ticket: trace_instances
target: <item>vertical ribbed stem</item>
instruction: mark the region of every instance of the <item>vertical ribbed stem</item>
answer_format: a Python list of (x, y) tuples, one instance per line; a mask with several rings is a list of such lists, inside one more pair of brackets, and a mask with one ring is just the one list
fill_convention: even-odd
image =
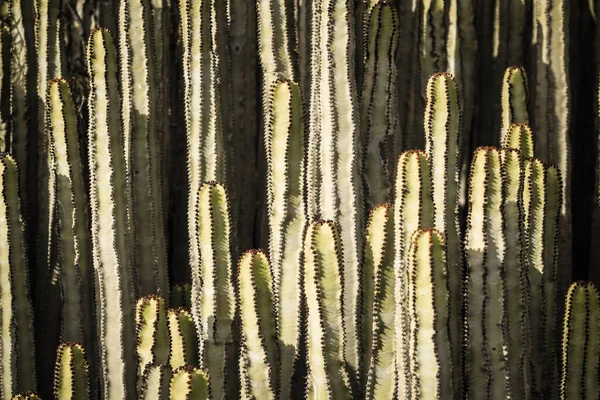
[[(529, 124), (528, 106), (529, 94), (527, 75), (524, 68), (520, 67), (510, 67), (506, 69), (503, 81), (501, 103), (502, 101), (502, 117), (501, 140), (502, 143), (506, 142), (508, 132), (511, 128), (513, 124)], [(524, 155), (526, 158), (531, 156)]]
[(204, 400), (212, 399), (213, 393), (212, 389), (209, 389), (209, 384), (213, 380), (209, 381), (209, 375), (203, 370), (189, 366), (185, 366), (179, 368), (173, 372), (170, 383), (169, 398), (171, 400), (187, 399)]
[(58, 347), (54, 373), (54, 397), (59, 400), (85, 400), (90, 399), (89, 374), (85, 351), (82, 345), (78, 343), (67, 342), (62, 344)]
[(2, 398), (10, 399), (13, 394), (23, 391), (31, 391), (36, 389), (35, 349), (33, 335), (33, 319), (29, 288), (29, 270), (24, 221), (21, 212), (21, 205), (19, 195), (19, 179), (16, 161), (10, 156), (0, 154), (0, 255), (1, 329), (1, 359), (0, 393)]
[(92, 247), (96, 286), (96, 298), (102, 377), (102, 395), (107, 398), (121, 399), (135, 396), (135, 372), (134, 277), (131, 271), (128, 205), (128, 182), (123, 132), (121, 128), (121, 102), (117, 79), (117, 56), (111, 33), (103, 28), (92, 32), (87, 51), (88, 66), (90, 77), (88, 153), (89, 157)]
[(139, 299), (136, 303), (136, 339), (137, 337), (136, 349), (138, 360), (137, 368), (138, 378), (138, 388), (141, 389), (143, 382), (143, 377), (148, 367), (153, 364), (160, 365), (166, 365), (169, 359), (170, 345), (170, 341), (167, 320), (167, 313), (164, 299), (154, 295), (150, 295)]
[(172, 370), (174, 370), (184, 365), (198, 365), (198, 340), (191, 313), (185, 309), (170, 309), (167, 314), (170, 338), (170, 345), (169, 364)]
[(523, 158), (530, 158), (534, 156), (534, 146), (533, 133), (531, 129), (527, 124), (514, 123), (509, 126), (508, 131), (504, 133), (501, 143), (502, 147), (515, 149), (519, 150)]
[(169, 396), (169, 387), (171, 376), (171, 370), (169, 367), (162, 365), (149, 365), (146, 369), (142, 378), (142, 384), (140, 394), (140, 399), (145, 400), (168, 400)]
[(122, 113), (127, 171), (130, 178), (132, 209), (133, 264), (138, 271), (138, 287), (140, 295), (156, 294), (168, 298), (168, 285), (165, 236), (162, 204), (163, 200), (161, 179), (162, 161), (162, 145), (160, 136), (160, 110), (157, 106), (157, 87), (156, 63), (152, 33), (151, 7), (148, 0), (121, 0), (119, 8), (119, 37), (121, 80), (123, 99)]
[(3, 24), (0, 28), (0, 152), (9, 152), (11, 148), (12, 122), (11, 119), (11, 108), (12, 98), (11, 91), (12, 82), (11, 77), (12, 39), (10, 29)]

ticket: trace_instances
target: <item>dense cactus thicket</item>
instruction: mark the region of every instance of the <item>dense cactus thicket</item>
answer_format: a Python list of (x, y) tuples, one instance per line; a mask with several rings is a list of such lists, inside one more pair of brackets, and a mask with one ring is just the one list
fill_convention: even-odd
[(599, 1), (549, 0), (0, 0), (0, 399), (224, 399), (558, 399), (600, 399), (600, 261), (600, 165), (597, 123), (600, 119)]

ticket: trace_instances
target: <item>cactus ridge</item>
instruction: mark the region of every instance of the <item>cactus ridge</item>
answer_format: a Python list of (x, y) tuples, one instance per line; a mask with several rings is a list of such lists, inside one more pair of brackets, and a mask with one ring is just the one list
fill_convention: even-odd
[(57, 355), (54, 372), (54, 397), (58, 399), (68, 398), (71, 399), (90, 399), (89, 372), (89, 367), (86, 358), (86, 354), (82, 344), (75, 342), (62, 342), (57, 349)]

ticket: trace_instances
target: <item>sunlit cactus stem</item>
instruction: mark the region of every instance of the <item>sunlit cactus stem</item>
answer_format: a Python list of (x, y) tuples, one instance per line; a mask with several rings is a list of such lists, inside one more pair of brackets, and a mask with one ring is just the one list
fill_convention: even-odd
[(362, 147), (363, 151), (363, 187), (365, 191), (365, 204), (368, 210), (376, 205), (388, 201), (390, 186), (394, 165), (388, 165), (389, 152), (393, 147), (394, 134), (397, 127), (396, 70), (395, 60), (398, 41), (399, 24), (397, 15), (393, 6), (380, 1), (369, 8), (365, 33), (365, 48), (364, 83), (362, 89), (360, 120), (363, 139)]
[(363, 262), (363, 280), (361, 290), (362, 311), (361, 316), (361, 366), (361, 386), (364, 385), (365, 399), (393, 398), (397, 386), (396, 373), (396, 362), (395, 311), (396, 305), (395, 292), (396, 280), (394, 270), (393, 207), (390, 203), (377, 206), (372, 212), (367, 230), (365, 246), (365, 254)]
[(25, 392), (15, 395), (16, 396), (12, 397), (12, 400), (42, 400), (40, 396), (39, 397), (36, 393), (30, 392)]
[(506, 148), (513, 148), (519, 150), (524, 158), (530, 158), (534, 156), (534, 142), (533, 133), (530, 127), (526, 124), (521, 124), (513, 123), (503, 135), (501, 145)]
[(303, 105), (299, 85), (291, 81), (279, 80), (272, 86), (270, 115), (271, 119), (266, 129), (267, 173), (267, 188), (269, 227), (269, 252), (273, 270), (274, 292), (277, 299), (277, 322), (281, 353), (281, 367), (272, 371), (280, 375), (277, 379), (281, 382), (280, 397), (285, 398), (291, 395), (291, 387), (298, 347), (300, 328), (300, 301), (301, 297), (300, 276), (300, 259), (302, 248), (302, 241), (307, 219), (305, 171), (305, 128), (303, 118)]
[(78, 343), (67, 342), (61, 344), (58, 349), (54, 373), (54, 397), (59, 400), (86, 400), (90, 398), (89, 374), (88, 365), (86, 358), (86, 354), (82, 345)]
[(502, 117), (501, 140), (503, 144), (506, 140), (506, 136), (511, 128), (512, 124), (529, 124), (528, 104), (529, 98), (529, 92), (527, 75), (524, 67), (508, 67), (505, 72), (502, 89)]
[(1, 351), (0, 356), (0, 397), (8, 399), (16, 393), (23, 391), (31, 391), (36, 389), (36, 373), (34, 356), (33, 321), (31, 302), (29, 291), (29, 271), (24, 221), (21, 212), (21, 205), (19, 195), (19, 180), (16, 162), (10, 155), (2, 154), (0, 159), (0, 290), (2, 294), (0, 328), (2, 333), (0, 347)]
[(577, 399), (595, 399), (600, 397), (600, 334), (600, 296), (597, 289), (593, 284), (586, 282), (575, 282), (570, 286), (566, 298), (565, 316), (563, 324), (562, 343), (562, 376), (560, 384), (560, 400)]
[(269, 260), (262, 251), (250, 250), (241, 257), (238, 266), (238, 274), (236, 282), (241, 325), (241, 329), (240, 374), (242, 399), (274, 399), (278, 389), (277, 371), (279, 364), (276, 321), (274, 303), (276, 299), (273, 294), (273, 279)]
[(142, 384), (140, 392), (140, 399), (145, 400), (168, 400), (169, 396), (169, 388), (171, 377), (171, 370), (168, 366), (155, 364), (147, 366), (142, 377)]
[(138, 386), (141, 390), (146, 369), (151, 365), (165, 365), (169, 362), (170, 345), (170, 341), (167, 318), (167, 312), (164, 299), (155, 295), (151, 295), (140, 298), (136, 304), (136, 336), (137, 340), (136, 349), (138, 360)]
[(233, 350), (233, 322), (236, 308), (232, 275), (231, 236), (231, 228), (228, 199), (224, 186), (215, 182), (208, 182), (201, 187), (198, 194), (197, 219), (200, 263), (198, 267), (192, 269), (192, 313), (199, 337), (200, 349), (199, 348), (200, 365), (205, 366), (211, 379), (210, 388), (213, 399), (226, 399), (229, 393), (235, 393), (235, 384), (229, 381), (228, 376), (232, 376), (230, 369), (237, 365)]
[(209, 388), (209, 378), (207, 373), (200, 369), (189, 366), (183, 366), (174, 371), (171, 378), (169, 400), (189, 399), (206, 400), (212, 397), (212, 392)]
[(349, 377), (344, 356), (344, 349), (347, 344), (345, 335), (346, 329), (342, 315), (343, 290), (341, 272), (343, 265), (340, 240), (334, 222), (321, 220), (311, 224), (307, 230), (304, 242), (304, 290), (307, 310), (306, 321), (306, 339), (308, 374), (306, 382), (306, 398), (322, 398), (351, 399), (352, 395)]
[(133, 264), (139, 272), (137, 273), (139, 295), (157, 294), (168, 299), (168, 284), (165, 235), (163, 212), (162, 176), (162, 144), (159, 129), (162, 116), (158, 114), (157, 101), (157, 82), (152, 35), (151, 6), (149, 0), (119, 0), (119, 40), (122, 98), (122, 113), (124, 145), (127, 172), (130, 179), (132, 210), (131, 217), (133, 246), (131, 255)]
[(102, 396), (116, 399), (135, 396), (136, 363), (135, 356), (134, 277), (131, 268), (128, 228), (128, 185), (127, 170), (121, 123), (120, 97), (117, 79), (117, 56), (112, 36), (108, 30), (98, 29), (91, 34), (87, 50), (87, 60), (90, 79), (88, 150), (89, 158), (91, 226), (94, 274), (95, 272), (99, 351), (103, 373), (102, 378)]
[(408, 266), (407, 262), (412, 236), (418, 229), (425, 227), (433, 227), (433, 218), (434, 212), (429, 159), (424, 151), (406, 151), (400, 156), (397, 163), (397, 172), (395, 185), (394, 222), (394, 271), (396, 282), (395, 294), (396, 304), (395, 329), (396, 341), (396, 370), (398, 382), (398, 393), (407, 398), (411, 397), (413, 393), (412, 383), (413, 366), (410, 359), (409, 348), (409, 342), (412, 334), (410, 327), (412, 323), (408, 309), (409, 305), (408, 301), (414, 288), (407, 284)]
[(466, 318), (467, 330), (465, 363), (466, 393), (467, 398), (504, 398), (508, 396), (506, 355), (503, 350), (504, 340), (502, 326), (504, 319), (505, 300), (503, 282), (503, 264), (506, 257), (506, 239), (504, 235), (504, 216), (502, 212), (502, 186), (501, 157), (499, 149), (491, 147), (480, 147), (475, 151), (471, 167), (468, 197), (468, 213), (464, 247), (467, 266), (466, 309)]
[(198, 340), (191, 313), (187, 309), (180, 308), (168, 310), (167, 316), (169, 325), (170, 345), (169, 364), (172, 370), (174, 370), (185, 365), (198, 365)]

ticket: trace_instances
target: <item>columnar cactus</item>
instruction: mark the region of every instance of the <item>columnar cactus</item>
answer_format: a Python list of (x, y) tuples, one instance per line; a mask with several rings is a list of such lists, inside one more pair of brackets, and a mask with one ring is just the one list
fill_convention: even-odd
[(600, 337), (598, 333), (600, 329), (600, 297), (597, 289), (593, 284), (585, 282), (575, 282), (570, 286), (566, 298), (566, 312), (563, 325), (562, 354), (562, 377), (560, 385), (560, 396), (561, 400), (584, 398), (594, 399), (600, 397)]
[(466, 311), (467, 329), (465, 362), (466, 380), (466, 396), (470, 398), (507, 398), (506, 356), (503, 350), (504, 340), (502, 326), (504, 319), (505, 300), (502, 281), (503, 275), (503, 264), (506, 257), (506, 241), (504, 235), (504, 216), (501, 210), (503, 204), (502, 193), (503, 188), (500, 151), (495, 148), (479, 148), (475, 152), (471, 168), (468, 202), (469, 208), (464, 248), (467, 267), (467, 298)]
[(306, 339), (308, 374), (306, 384), (306, 397), (311, 398), (324, 398), (351, 399), (352, 395), (350, 379), (345, 358), (346, 335), (346, 326), (343, 318), (344, 312), (342, 307), (344, 291), (342, 273), (343, 263), (340, 239), (334, 222), (321, 220), (310, 224), (307, 230), (304, 242), (304, 293), (306, 297)]
[(216, 399), (226, 398), (228, 391), (234, 390), (234, 385), (226, 384), (226, 379), (229, 374), (229, 370), (235, 363), (233, 351), (233, 324), (235, 309), (234, 289), (232, 276), (231, 229), (228, 198), (224, 186), (214, 182), (209, 182), (202, 185), (197, 196), (197, 222), (200, 265), (192, 270), (192, 313), (199, 337), (200, 348), (199, 353), (201, 366), (205, 366), (211, 379), (211, 395)]
[(360, 116), (363, 166), (363, 186), (365, 193), (365, 207), (370, 210), (373, 206), (388, 201), (390, 185), (390, 179), (393, 175), (393, 162), (388, 166), (388, 158), (393, 161), (395, 157), (393, 142), (397, 127), (396, 110), (397, 106), (396, 89), (396, 72), (395, 59), (398, 42), (398, 35), (399, 29), (396, 11), (392, 5), (379, 1), (368, 12), (365, 34), (365, 52), (364, 81), (362, 89)]
[(88, 68), (90, 76), (88, 151), (89, 157), (91, 224), (94, 275), (96, 284), (96, 297), (101, 368), (104, 372), (102, 379), (102, 392), (104, 397), (121, 398), (135, 395), (135, 373), (134, 278), (130, 260), (130, 243), (128, 228), (128, 183), (127, 168), (121, 123), (120, 98), (117, 79), (117, 56), (112, 36), (108, 30), (98, 28), (91, 35), (87, 51)]
[(399, 392), (408, 398), (412, 395), (411, 379), (413, 371), (409, 362), (410, 319), (408, 312), (408, 300), (414, 288), (407, 285), (407, 275), (408, 271), (407, 262), (412, 235), (421, 227), (433, 227), (433, 201), (431, 184), (429, 159), (424, 151), (408, 151), (399, 156), (395, 186), (394, 221), (394, 269), (396, 278), (396, 313), (395, 322), (397, 370)]
[(138, 360), (138, 368), (137, 366), (139, 388), (141, 386), (146, 369), (151, 365), (165, 365), (169, 362), (170, 344), (169, 332), (167, 318), (167, 312), (164, 299), (155, 295), (151, 295), (140, 298), (136, 304), (136, 336), (137, 340), (136, 349)]
[(267, 155), (267, 185), (269, 225), (269, 253), (273, 268), (274, 292), (278, 300), (276, 305), (278, 330), (281, 352), (281, 368), (274, 371), (279, 371), (281, 386), (281, 396), (286, 399), (291, 393), (291, 386), (295, 360), (297, 356), (300, 330), (300, 301), (301, 297), (300, 278), (300, 259), (302, 248), (302, 241), (307, 221), (307, 214), (305, 198), (306, 189), (305, 176), (305, 130), (303, 121), (302, 100), (299, 85), (293, 82), (279, 80), (272, 86), (270, 117), (265, 140)]
[(11, 156), (3, 154), (0, 158), (0, 286), (2, 297), (0, 327), (2, 333), (1, 338), (1, 360), (0, 393), (2, 398), (11, 398), (16, 392), (36, 390), (36, 374), (34, 356), (33, 326), (31, 302), (29, 291), (29, 271), (26, 242), (25, 226), (21, 212), (21, 206), (19, 196), (19, 180), (16, 162)]
[(147, 366), (142, 377), (142, 385), (140, 391), (140, 398), (144, 400), (167, 400), (169, 395), (169, 388), (171, 377), (171, 370), (165, 365), (152, 364)]
[(393, 214), (393, 206), (389, 204), (384, 204), (377, 207), (372, 211), (366, 234), (365, 255), (363, 262), (363, 280), (361, 301), (362, 313), (361, 330), (362, 344), (361, 365), (361, 383), (364, 387), (365, 397), (369, 399), (393, 398), (396, 388), (396, 353), (395, 310), (396, 306), (395, 289), (397, 282), (394, 271)]
[(207, 400), (212, 397), (212, 391), (209, 387), (209, 381), (208, 374), (204, 371), (200, 369), (188, 366), (183, 366), (174, 371), (171, 378), (169, 400), (190, 399)]
[(177, 284), (172, 287), (170, 293), (170, 306), (175, 308), (180, 307), (186, 308), (188, 311), (191, 307), (191, 286), (188, 282), (183, 284)]
[(501, 142), (504, 143), (507, 141), (506, 137), (513, 124), (529, 124), (529, 118), (528, 108), (529, 98), (529, 92), (527, 76), (525, 69), (521, 67), (508, 67), (505, 72), (502, 89), (502, 117)]
[(0, 152), (10, 152), (11, 128), (12, 124), (11, 111), (11, 75), (12, 39), (10, 29), (3, 24), (0, 28)]
[(501, 143), (503, 147), (518, 149), (524, 158), (530, 158), (534, 156), (534, 141), (532, 129), (526, 124), (514, 123), (509, 126), (507, 131), (504, 134)]
[(86, 354), (82, 345), (78, 343), (68, 342), (61, 344), (58, 348), (56, 362), (54, 372), (54, 397), (59, 400), (85, 400), (90, 398), (89, 374), (88, 365), (86, 358)]
[(359, 118), (354, 68), (353, 2), (348, 0), (328, 0), (313, 3), (311, 30), (312, 45), (308, 151), (307, 169), (309, 219), (320, 218), (332, 220), (339, 224), (343, 251), (344, 266), (342, 270), (344, 285), (344, 321), (346, 336), (345, 357), (353, 379), (358, 370), (359, 358), (356, 327), (357, 296), (360, 283), (358, 269), (362, 246), (360, 236), (363, 220), (363, 207), (360, 165)]
[(162, 116), (158, 115), (156, 73), (154, 66), (154, 43), (151, 39), (151, 11), (149, 0), (119, 0), (119, 41), (121, 74), (123, 131), (125, 150), (126, 170), (130, 178), (131, 192), (131, 221), (133, 228), (131, 232), (133, 240), (132, 257), (133, 264), (139, 272), (137, 276), (140, 295), (156, 294), (168, 298), (168, 282), (166, 260), (166, 247), (163, 214), (163, 196), (161, 191), (162, 147), (158, 130)]
[[(273, 295), (273, 280), (270, 262), (263, 251), (250, 250), (241, 256), (238, 267), (236, 284), (237, 288), (241, 337), (240, 366), (241, 394), (243, 399), (274, 399), (278, 389), (278, 382), (277, 369), (279, 365), (278, 354), (277, 331), (274, 302), (278, 298)], [(291, 395), (286, 393), (286, 397)]]
[(182, 308), (170, 309), (167, 314), (170, 339), (170, 344), (169, 365), (173, 371), (180, 367), (186, 365), (198, 365), (198, 340), (191, 313), (187, 310)]

